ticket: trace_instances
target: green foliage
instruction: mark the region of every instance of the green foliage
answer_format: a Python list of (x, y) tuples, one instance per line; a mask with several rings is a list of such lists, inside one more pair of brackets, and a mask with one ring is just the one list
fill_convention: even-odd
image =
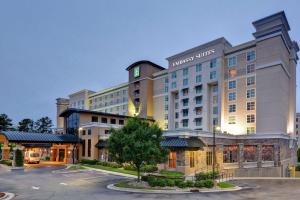
[(83, 164), (95, 165), (99, 162), (96, 160), (94, 160), (82, 159), (81, 162)]
[(190, 180), (188, 180), (186, 181), (187, 187), (194, 187), (194, 182)]
[(137, 118), (130, 118), (122, 129), (111, 129), (111, 135), (108, 141), (108, 147), (110, 154), (111, 158), (119, 163), (125, 163), (123, 162), (132, 163), (137, 168), (138, 176), (138, 182), (140, 179), (140, 173), (142, 164), (147, 164), (156, 165), (157, 163), (164, 162), (167, 158), (168, 150), (165, 148), (160, 146), (160, 142), (163, 140), (162, 131), (156, 124)]
[(15, 160), (16, 158), (15, 163), (17, 167), (22, 167), (24, 165), (23, 160), (23, 154), (21, 150), (17, 149), (16, 152), (16, 153), (15, 157), (16, 155)]
[(215, 172), (215, 176), (213, 176), (213, 172), (199, 172), (201, 173), (197, 173), (195, 176), (195, 177), (197, 181), (202, 180), (213, 179), (215, 177), (216, 179), (219, 175), (219, 172)]
[[(142, 165), (140, 171), (143, 172), (150, 173), (158, 171), (158, 170), (157, 166), (153, 165)], [(137, 171), (137, 169), (134, 165), (126, 163), (124, 163), (123, 166), (124, 169), (128, 170)]]
[(300, 162), (300, 147), (297, 151), (297, 154), (298, 162)]
[(52, 120), (48, 117), (43, 117), (41, 118), (35, 122), (34, 127), (35, 131), (39, 133), (52, 133)]
[(12, 120), (5, 114), (1, 114), (0, 117), (0, 130), (4, 131), (9, 130), (13, 129), (12, 128)]
[(182, 172), (174, 171), (161, 170), (159, 173), (164, 176), (168, 178), (180, 178), (184, 177), (184, 174)]
[(300, 171), (300, 165), (297, 165), (295, 169), (296, 171)]
[(214, 186), (214, 182), (212, 180), (208, 179), (207, 180), (203, 180), (195, 181), (194, 186), (198, 188), (204, 188), (202, 187), (208, 188), (212, 188)]
[(166, 185), (170, 187), (174, 187), (175, 185), (175, 181), (171, 179), (167, 179), (166, 181)]
[(121, 164), (114, 162), (97, 162), (97, 164), (104, 166), (106, 166), (114, 168), (120, 168), (123, 166)]
[(180, 188), (184, 188), (188, 187), (187, 182), (183, 181), (179, 181), (181, 182), (178, 182), (176, 186)]
[(12, 166), (12, 160), (0, 160), (0, 164), (4, 164), (8, 166)]
[(34, 121), (31, 119), (26, 118), (26, 119), (21, 120), (18, 125), (18, 131), (27, 132), (34, 132)]
[(195, 181), (194, 186), (198, 188), (200, 188), (204, 187), (204, 181), (206, 180), (202, 180), (198, 181)]

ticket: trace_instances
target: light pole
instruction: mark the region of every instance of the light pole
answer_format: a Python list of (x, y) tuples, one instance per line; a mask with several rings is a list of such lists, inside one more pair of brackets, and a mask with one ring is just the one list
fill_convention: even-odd
[(216, 145), (216, 139), (215, 137), (216, 131), (220, 131), (220, 127), (219, 126), (215, 126), (214, 124), (213, 129), (213, 180), (215, 184), (215, 172), (216, 156), (216, 149), (215, 151)]

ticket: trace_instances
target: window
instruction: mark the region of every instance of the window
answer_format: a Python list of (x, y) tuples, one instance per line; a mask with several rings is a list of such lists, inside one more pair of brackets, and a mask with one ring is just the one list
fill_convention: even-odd
[(177, 101), (175, 104), (175, 109), (178, 109), (179, 106)]
[(177, 87), (176, 82), (172, 82), (171, 85), (172, 90), (173, 89)]
[(255, 64), (251, 63), (253, 64), (248, 64), (247, 67), (247, 74), (255, 72)]
[(169, 168), (176, 168), (176, 152), (172, 151), (169, 153)]
[(197, 86), (195, 87), (196, 93), (197, 94), (198, 94), (202, 92), (202, 85)]
[(169, 79), (167, 78), (165, 78), (165, 82), (166, 84), (169, 83)]
[(196, 72), (201, 72), (202, 70), (202, 64), (198, 63), (197, 65), (196, 63)]
[(197, 75), (196, 78), (196, 83), (200, 83), (202, 78), (201, 75)]
[(168, 123), (165, 123), (164, 125), (164, 129), (167, 130), (168, 130)]
[(188, 127), (188, 119), (183, 119), (182, 122), (182, 126), (184, 127)]
[(232, 92), (228, 94), (228, 97), (229, 101), (235, 101), (236, 99), (236, 93), (234, 92)]
[(244, 146), (244, 161), (247, 162), (256, 162), (257, 160), (257, 146), (253, 145), (248, 145)]
[(196, 127), (197, 126), (202, 126), (202, 118), (195, 118)]
[(110, 130), (104, 130), (104, 134), (107, 134), (105, 135), (110, 134)]
[(255, 127), (247, 127), (247, 134), (251, 134), (255, 133)]
[(183, 71), (183, 76), (187, 76), (188, 74), (188, 68), (184, 68)]
[(178, 119), (179, 117), (179, 113), (177, 112), (175, 112), (175, 119)]
[(236, 117), (234, 116), (229, 116), (228, 120), (228, 124), (236, 124)]
[(119, 125), (124, 125), (124, 120), (119, 119), (121, 120), (119, 120)]
[(88, 157), (91, 157), (91, 139), (88, 139)]
[(212, 71), (211, 73), (210, 71), (210, 79), (215, 79), (216, 77), (216, 71)]
[(176, 71), (175, 71), (171, 73), (171, 77), (172, 79), (176, 79), (177, 77)]
[(190, 166), (192, 169), (195, 165), (195, 152), (194, 151), (190, 151), (189, 153), (190, 159)]
[(230, 67), (236, 66), (237, 60), (236, 61), (236, 56), (232, 56), (234, 57), (229, 57), (228, 60), (227, 66)]
[(184, 99), (182, 100), (183, 104), (183, 106), (188, 106), (189, 100), (187, 97), (186, 99)]
[(255, 89), (251, 89), (247, 90), (247, 98), (254, 98), (255, 96)]
[(214, 107), (213, 108), (213, 114), (218, 114), (218, 107), (216, 106)]
[(228, 74), (229, 78), (233, 78), (236, 77), (237, 73), (237, 70), (233, 68), (228, 70)]
[(255, 110), (255, 102), (247, 102), (247, 110), (250, 111), (251, 110)]
[(223, 162), (226, 163), (234, 163), (238, 161), (238, 146), (236, 145), (225, 145), (223, 149)]
[(165, 86), (165, 92), (168, 92), (168, 86)]
[(88, 129), (88, 135), (91, 135), (91, 131), (92, 133), (91, 129)]
[(255, 115), (253, 114), (249, 114), (251, 115), (247, 115), (247, 123), (254, 123), (255, 121)]
[(272, 145), (263, 145), (262, 148), (262, 161), (274, 161), (274, 146)]
[(82, 140), (82, 156), (85, 157), (85, 152), (86, 144), (86, 140)]
[(213, 98), (213, 104), (217, 104), (218, 102), (218, 97), (219, 96), (215, 95), (211, 98)]
[(235, 89), (236, 87), (236, 82), (234, 79), (233, 81), (229, 81), (228, 84), (228, 88), (231, 89)]
[(183, 86), (187, 86), (188, 84), (188, 79), (186, 78), (187, 79), (183, 79)]
[(218, 118), (213, 118), (213, 125), (218, 125)]
[(101, 123), (107, 123), (107, 118), (102, 117), (101, 119)]
[(207, 151), (206, 154), (206, 164), (209, 166), (213, 165), (212, 164), (212, 156), (213, 158), (212, 153), (211, 151)]
[(247, 86), (254, 85), (255, 83), (255, 77), (253, 76), (251, 77), (247, 77)]
[(194, 99), (196, 100), (196, 104), (201, 104), (202, 102), (202, 96), (198, 96)]
[(236, 105), (234, 104), (230, 105), (229, 106), (229, 111), (230, 113), (235, 112), (236, 112)]
[(168, 120), (168, 114), (165, 114), (165, 118), (163, 119)]
[(195, 110), (196, 115), (201, 115), (202, 113), (202, 107), (196, 107)]
[(168, 111), (168, 104), (165, 105), (165, 110)]
[(98, 117), (96, 116), (92, 116), (92, 117), (91, 121), (94, 122), (98, 122)]
[(210, 61), (210, 68), (215, 68), (217, 65), (217, 61), (218, 60), (214, 59)]
[(213, 93), (214, 92), (218, 92), (218, 85), (213, 85), (212, 88)]
[(116, 124), (116, 119), (112, 118), (111, 120), (110, 118), (110, 123), (112, 124)]
[(178, 122), (175, 122), (175, 128), (176, 130), (179, 126)]
[(182, 111), (183, 117), (189, 116), (188, 115), (189, 110), (187, 109), (182, 109)]
[(247, 61), (252, 61), (256, 59), (256, 56), (255, 51), (249, 51), (251, 52), (247, 52)]
[(189, 90), (190, 89), (186, 88), (182, 90), (182, 94), (183, 96), (187, 96), (189, 92)]
[(82, 135), (86, 135), (86, 130), (82, 130)]

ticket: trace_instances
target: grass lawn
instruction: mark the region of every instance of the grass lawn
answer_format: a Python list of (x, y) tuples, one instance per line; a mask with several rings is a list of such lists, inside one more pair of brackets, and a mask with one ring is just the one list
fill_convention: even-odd
[(220, 188), (225, 189), (232, 188), (236, 186), (232, 184), (227, 182), (221, 182), (217, 184)]
[(136, 175), (137, 177), (137, 172), (135, 171), (127, 170), (120, 168), (114, 168), (106, 166), (98, 165), (94, 165), (85, 164), (81, 165), (84, 167), (84, 166), (92, 168), (104, 170), (113, 172), (124, 173), (122, 174)]
[(164, 176), (169, 177), (176, 178), (180, 178), (184, 176), (185, 175), (181, 172), (173, 171), (161, 170), (159, 173)]

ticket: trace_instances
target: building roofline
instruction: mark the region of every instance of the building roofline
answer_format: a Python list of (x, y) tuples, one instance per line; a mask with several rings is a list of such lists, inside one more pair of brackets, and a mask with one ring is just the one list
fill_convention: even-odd
[(89, 95), (88, 98), (89, 98), (102, 94), (108, 93), (114, 90), (120, 89), (126, 87), (128, 87), (128, 82), (124, 83), (122, 83), (112, 87), (99, 91)]
[(95, 91), (92, 91), (87, 89), (83, 89), (81, 90), (80, 90), (76, 92), (72, 93), (68, 95), (70, 97), (81, 93), (88, 92), (86, 93), (92, 92), (90, 93), (95, 93)]
[(284, 11), (280, 11), (276, 13), (260, 19), (253, 22), (251, 23), (255, 26), (264, 24), (269, 22), (273, 20), (275, 19), (273, 18), (278, 18), (278, 17), (282, 19), (287, 31), (291, 30), (290, 29), (290, 27), (286, 16)]
[(147, 60), (141, 60), (136, 62), (135, 62), (128, 66), (126, 69), (128, 71), (132, 68), (137, 65), (143, 64), (147, 64), (152, 65), (152, 66), (157, 68), (161, 70), (164, 70), (165, 68), (159, 65)]

